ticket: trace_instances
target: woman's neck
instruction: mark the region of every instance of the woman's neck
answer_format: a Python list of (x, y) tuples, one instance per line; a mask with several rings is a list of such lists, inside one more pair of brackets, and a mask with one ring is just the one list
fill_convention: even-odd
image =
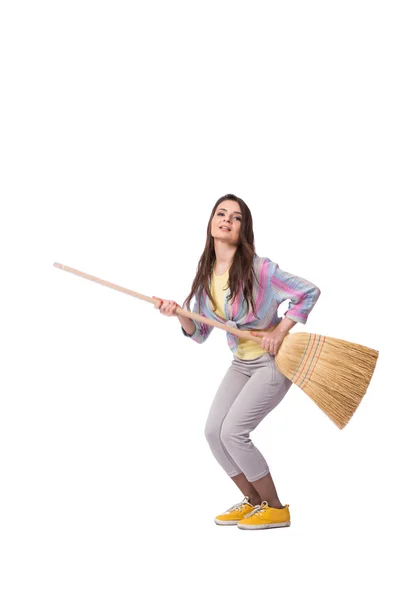
[(227, 266), (233, 262), (234, 257), (237, 250), (237, 246), (229, 245), (225, 243), (222, 243), (218, 240), (216, 240), (214, 246), (215, 253), (216, 257), (215, 262), (217, 266)]

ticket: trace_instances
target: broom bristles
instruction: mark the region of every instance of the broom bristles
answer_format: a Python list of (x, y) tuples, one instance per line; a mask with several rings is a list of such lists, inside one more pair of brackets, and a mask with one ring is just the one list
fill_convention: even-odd
[(297, 333), (286, 336), (276, 356), (276, 363), (280, 371), (308, 395), (340, 429), (344, 428), (355, 412), (366, 392), (373, 374), (379, 353), (368, 347), (338, 339), (309, 333)]

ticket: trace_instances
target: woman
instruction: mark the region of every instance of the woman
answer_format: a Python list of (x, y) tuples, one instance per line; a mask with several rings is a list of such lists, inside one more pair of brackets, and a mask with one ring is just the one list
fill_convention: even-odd
[[(278, 264), (256, 255), (251, 212), (244, 201), (231, 193), (219, 199), (212, 210), (207, 229), (207, 240), (190, 293), (184, 302), (184, 308), (190, 310), (190, 300), (195, 296), (194, 312), (238, 328), (252, 330), (253, 341), (227, 333), (228, 344), (233, 354), (233, 360), (218, 389), (210, 409), (205, 429), (205, 436), (216, 459), (244, 495), (243, 500), (215, 518), (218, 525), (236, 525), (242, 529), (255, 529), (290, 526), (289, 506), (281, 504), (266, 461), (248, 436), (271, 410), (279, 404), (293, 383), (277, 369), (274, 357), (287, 333), (298, 322), (305, 323), (320, 294), (319, 288), (306, 280), (281, 270)], [(205, 342), (214, 327), (176, 314), (177, 302), (156, 298), (161, 301), (155, 306), (164, 316), (178, 316), (184, 334), (198, 343)], [(290, 302), (283, 319), (278, 317), (277, 310), (280, 303), (288, 298)]]

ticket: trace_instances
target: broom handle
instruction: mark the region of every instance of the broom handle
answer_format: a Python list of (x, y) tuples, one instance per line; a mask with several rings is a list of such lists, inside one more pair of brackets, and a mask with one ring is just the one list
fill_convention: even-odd
[[(112, 283), (59, 263), (55, 262), (52, 266), (67, 271), (76, 275), (129, 295), (153, 304), (154, 305), (158, 303), (158, 300)], [(203, 316), (197, 313), (193, 313), (179, 307), (176, 307), (176, 313), (189, 318), (224, 330), (244, 339), (256, 341), (261, 345), (263, 339), (258, 337), (250, 335), (249, 331), (240, 330), (235, 328)], [(278, 325), (274, 325), (270, 329), (260, 331), (273, 331)]]

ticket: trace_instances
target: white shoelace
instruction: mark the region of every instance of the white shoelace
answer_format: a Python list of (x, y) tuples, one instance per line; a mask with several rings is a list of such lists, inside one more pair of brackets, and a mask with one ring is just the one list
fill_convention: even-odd
[(268, 504), (266, 501), (262, 501), (264, 502), (260, 505), (256, 505), (254, 509), (249, 513), (246, 515), (246, 519), (247, 518), (253, 515), (262, 510), (268, 506)]
[(250, 504), (249, 501), (249, 497), (245, 496), (243, 500), (240, 502), (227, 509), (226, 514), (232, 512), (237, 509), (241, 508), (244, 504)]

